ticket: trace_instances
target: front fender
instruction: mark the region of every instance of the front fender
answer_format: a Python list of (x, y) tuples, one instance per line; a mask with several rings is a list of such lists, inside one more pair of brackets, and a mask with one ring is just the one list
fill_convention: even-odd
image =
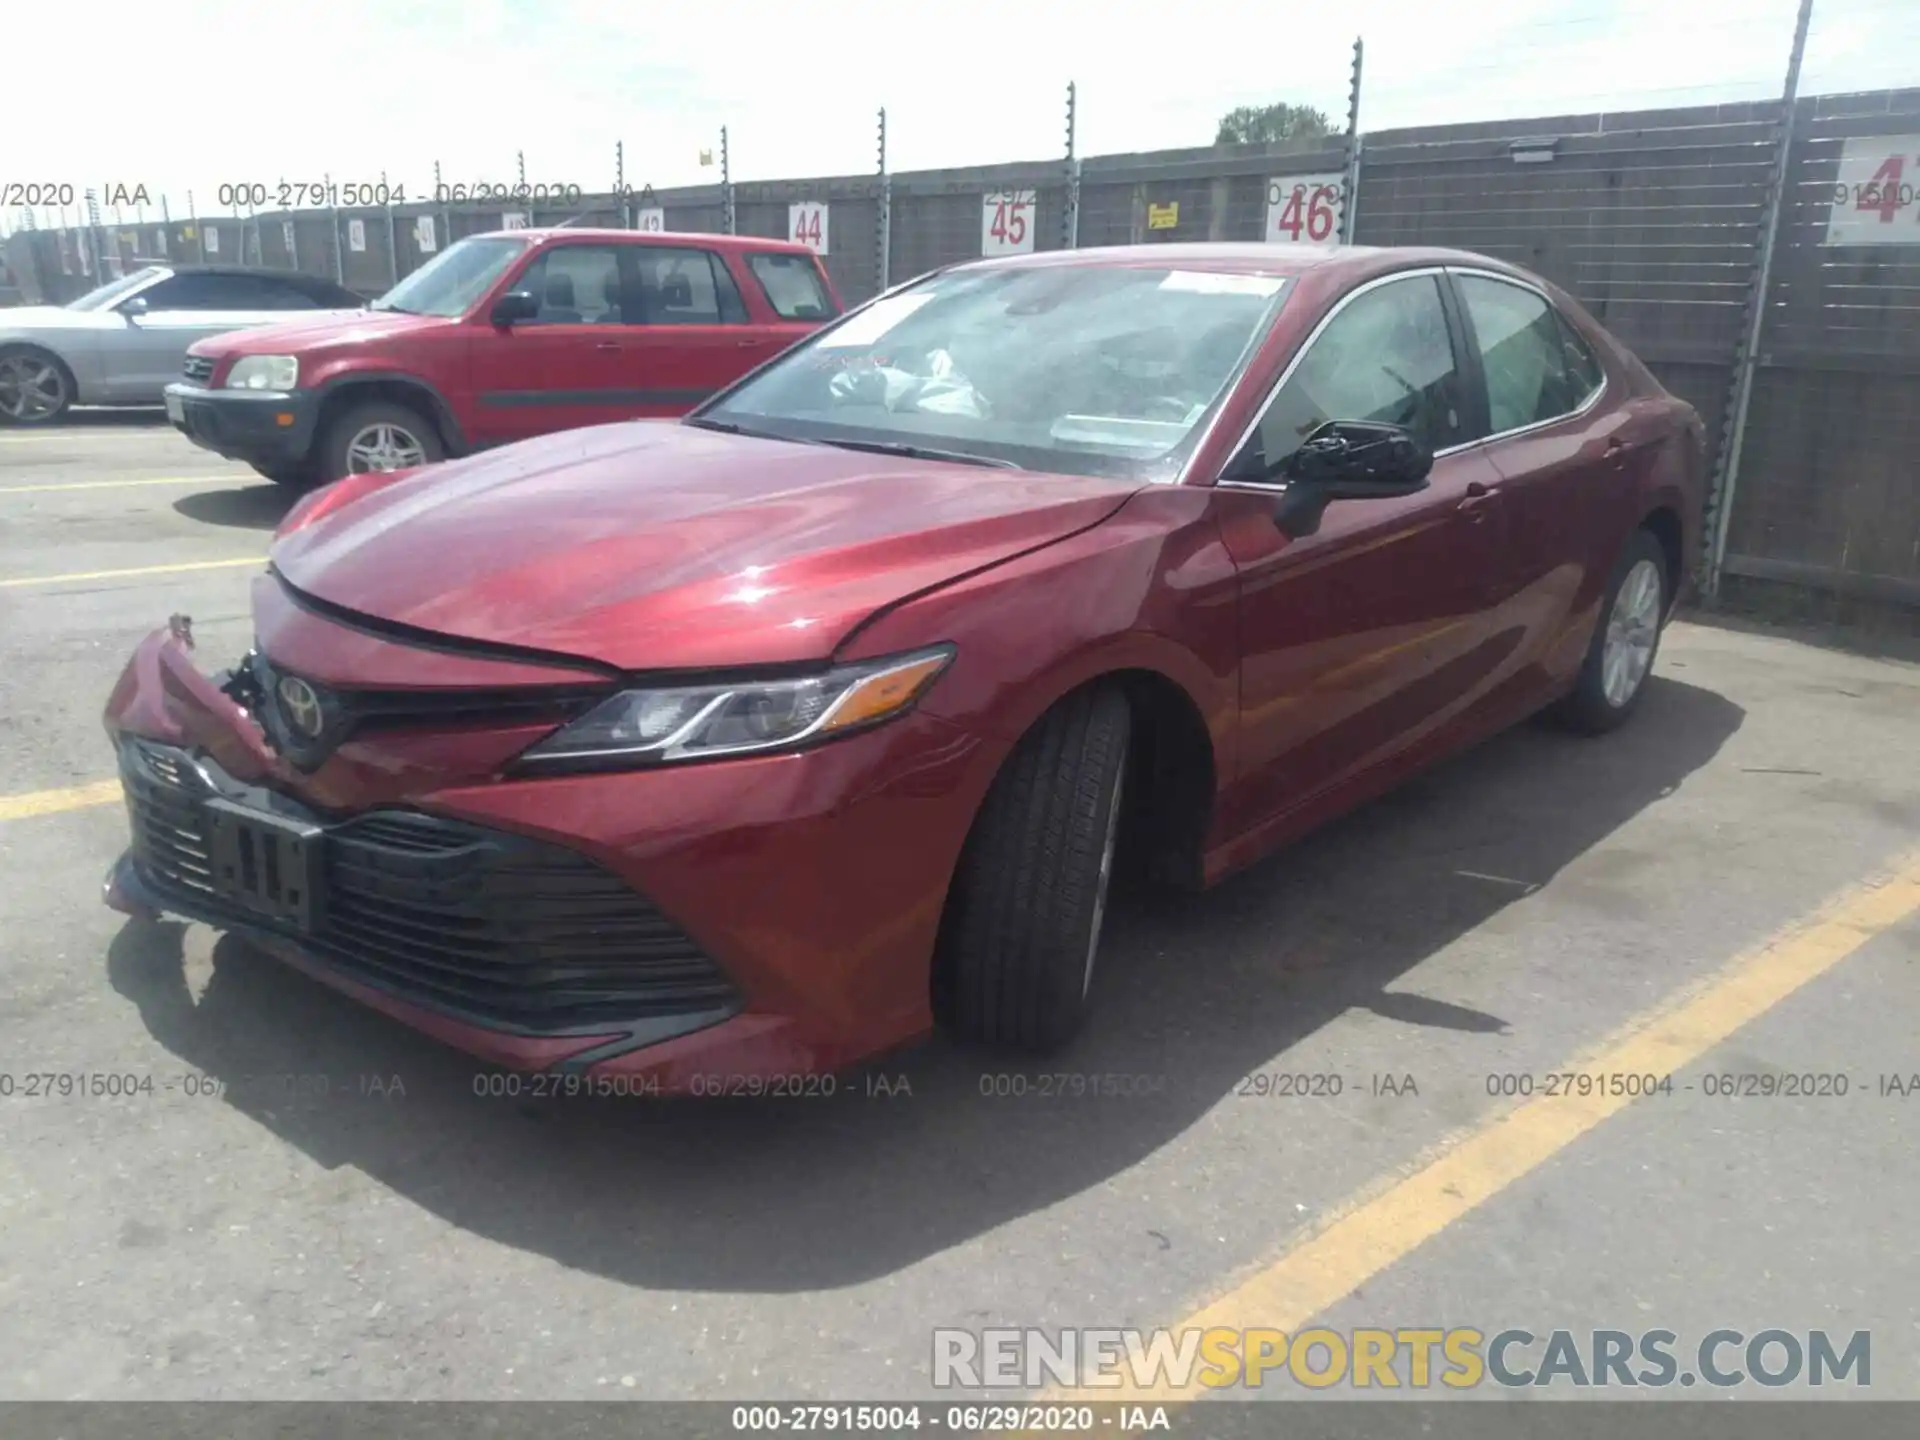
[(1093, 679), (1122, 671), (1146, 671), (1168, 680), (1191, 700), (1211, 743), (1216, 786), (1228, 783), (1236, 771), (1239, 679), (1237, 573), (1211, 514), (1211, 492), (1197, 487), (1155, 486), (1134, 496), (1104, 523), (904, 604), (865, 626), (843, 650), (842, 659), (868, 658), (945, 641), (957, 646), (955, 660), (921, 702), (922, 707), (986, 740), (981, 794), (1017, 740), (1061, 697)]
[(375, 365), (359, 368), (340, 368), (324, 371), (315, 378), (311, 386), (323, 410), (328, 406), (329, 399), (357, 387), (401, 388), (412, 392), (436, 422), (447, 445), (449, 454), (456, 456), (470, 453), (471, 443), (449, 397), (433, 382), (413, 372)]

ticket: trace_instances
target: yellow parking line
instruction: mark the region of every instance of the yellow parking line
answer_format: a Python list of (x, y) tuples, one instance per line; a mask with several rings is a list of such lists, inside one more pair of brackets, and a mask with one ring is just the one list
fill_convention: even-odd
[(121, 798), (122, 786), (117, 778), (67, 788), (41, 791), (0, 797), (0, 821), (12, 820), (57, 813), (113, 802)]
[(265, 478), (242, 472), (228, 472), (223, 474), (180, 477), (148, 478), (0, 486), (0, 494), (38, 493), (138, 486), (177, 485), (222, 481), (257, 480), (264, 484)]
[[(1684, 1104), (1677, 1096), (1561, 1096), (1533, 1098), (1451, 1138), (1422, 1158), (1413, 1172), (1347, 1201), (1331, 1218), (1264, 1268), (1178, 1322), (1178, 1329), (1267, 1327), (1292, 1334), (1436, 1235), (1630, 1104)], [(1583, 1057), (1554, 1069), (1591, 1074), (1667, 1075), (1700, 1059), (1748, 1024), (1887, 930), (1920, 912), (1920, 850), (1901, 857), (1888, 872), (1849, 889), (1626, 1026)], [(1194, 1394), (1175, 1390), (1162, 1375), (1152, 1387), (1112, 1386), (1061, 1392), (1081, 1399), (1178, 1401)]]
[(267, 556), (181, 563), (46, 576), (18, 577), (0, 579), (0, 589), (36, 585), (50, 585), (73, 582), (112, 579), (245, 566), (261, 566), (266, 564)]

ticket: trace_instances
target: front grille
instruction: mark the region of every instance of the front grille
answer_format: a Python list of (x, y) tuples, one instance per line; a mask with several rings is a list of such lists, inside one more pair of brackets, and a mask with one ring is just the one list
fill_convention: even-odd
[[(312, 933), (283, 931), (344, 974), (410, 1000), (494, 1026), (537, 1033), (557, 1033), (610, 1023), (735, 1008), (738, 997), (724, 975), (687, 935), (633, 888), (588, 858), (564, 847), (418, 812), (380, 809), (324, 828), (322, 839), (323, 899)], [(214, 890), (208, 832), (200, 803), (215, 793), (197, 767), (179, 751), (131, 742), (123, 768), (133, 826), (135, 863), (150, 886), (213, 921), (283, 929), (219, 900)]]
[(189, 355), (184, 360), (182, 373), (185, 380), (195, 384), (204, 384), (210, 380), (215, 368), (215, 361), (209, 358)]

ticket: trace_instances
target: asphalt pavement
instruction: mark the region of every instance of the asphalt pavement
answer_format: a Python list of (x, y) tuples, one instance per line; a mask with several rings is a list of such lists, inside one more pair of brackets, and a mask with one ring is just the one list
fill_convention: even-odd
[[(1683, 1358), (1712, 1330), (1871, 1333), (1873, 1398), (1920, 1399), (1920, 1263), (1905, 1227), (1920, 1172), (1920, 666), (1752, 628), (1684, 621), (1670, 629), (1643, 709), (1626, 731), (1597, 741), (1521, 726), (1199, 898), (1118, 897), (1106, 934), (1097, 1018), (1068, 1054), (1030, 1066), (932, 1041), (804, 1099), (653, 1102), (489, 1096), (474, 1064), (201, 927), (128, 921), (100, 904), (100, 882), (127, 831), (98, 714), (136, 639), (183, 611), (212, 670), (247, 648), (247, 593), (288, 495), (136, 414), (0, 435), (0, 1083), (0, 1399), (933, 1399), (933, 1330), (942, 1327), (1429, 1327), (1677, 1333)], [(1669, 1076), (1653, 1095), (1554, 1097), (1552, 1075)], [(135, 1077), (134, 1094), (93, 1093), (95, 1076)]]

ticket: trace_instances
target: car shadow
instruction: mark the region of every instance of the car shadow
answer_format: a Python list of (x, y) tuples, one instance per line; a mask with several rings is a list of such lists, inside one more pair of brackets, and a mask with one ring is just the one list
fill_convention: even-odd
[(186, 518), (213, 525), (271, 531), (278, 526), (300, 495), (284, 486), (268, 482), (241, 488), (222, 487), (183, 494), (172, 502), (174, 510)]
[[(771, 1293), (842, 1286), (885, 1274), (1108, 1180), (1183, 1133), (1244, 1079), (1344, 1012), (1359, 1007), (1401, 1023), (1482, 1035), (1528, 1026), (1524, 997), (1496, 1016), (1394, 988), (1406, 972), (1584, 854), (1711, 760), (1745, 717), (1740, 707), (1704, 689), (1662, 678), (1651, 683), (1634, 724), (1598, 742), (1524, 725), (1455, 759), (1202, 896), (1121, 897), (1108, 924), (1097, 1013), (1070, 1051), (1034, 1065), (936, 1040), (838, 1080), (834, 1097), (785, 1100), (546, 1100), (481, 1098), (473, 1062), (324, 989), (228, 935), (218, 941), (203, 992), (191, 994), (178, 923), (129, 921), (109, 947), (108, 974), (159, 1043), (192, 1069), (221, 1079), (229, 1102), (325, 1167), (351, 1165), (458, 1228), (635, 1286)], [(1066, 1072), (1159, 1077), (1144, 1093), (1093, 1100), (1013, 1101), (984, 1095), (1008, 1077)]]

